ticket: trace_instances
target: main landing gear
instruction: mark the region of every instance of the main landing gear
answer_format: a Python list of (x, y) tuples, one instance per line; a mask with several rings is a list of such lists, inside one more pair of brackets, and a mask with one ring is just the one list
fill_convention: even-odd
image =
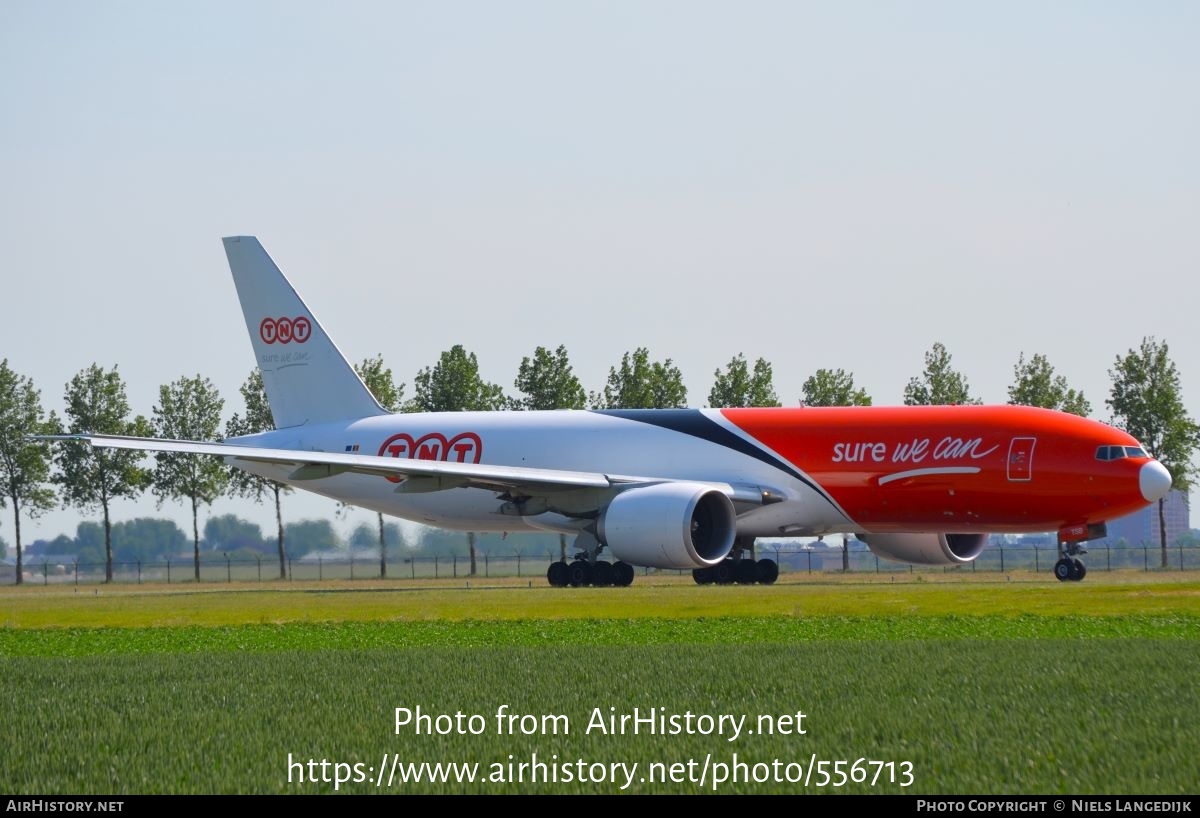
[[(570, 562), (563, 560), (552, 562), (547, 569), (547, 582), (554, 587), (610, 586), (623, 587), (631, 585), (635, 575), (634, 567), (625, 561), (610, 562), (597, 558), (603, 546), (589, 532), (582, 532), (576, 540), (577, 557)], [(728, 557), (715, 565), (692, 570), (693, 579), (698, 584), (772, 584), (778, 579), (779, 565), (772, 559), (754, 559), (754, 537), (737, 538)]]
[(778, 564), (773, 560), (767, 558), (754, 560), (754, 538), (737, 538), (730, 556), (713, 566), (693, 570), (693, 579), (698, 585), (715, 584), (757, 584), (772, 585), (778, 577), (779, 571)]
[(632, 584), (635, 574), (633, 566), (623, 561), (612, 563), (599, 559), (599, 555), (604, 546), (588, 531), (578, 533), (573, 546), (577, 554), (576, 558), (569, 562), (562, 560), (551, 563), (547, 571), (547, 580), (550, 585), (556, 587), (608, 586), (625, 587)]
[(633, 566), (621, 561), (611, 563), (601, 560), (590, 562), (584, 558), (578, 558), (571, 562), (559, 561), (551, 563), (547, 571), (547, 579), (550, 585), (555, 587), (608, 586), (626, 587), (632, 584), (635, 574)]

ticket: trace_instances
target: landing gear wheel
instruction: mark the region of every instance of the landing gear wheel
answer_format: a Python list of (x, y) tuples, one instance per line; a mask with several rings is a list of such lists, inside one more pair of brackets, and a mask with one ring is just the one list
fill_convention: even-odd
[(757, 567), (755, 562), (747, 557), (734, 562), (733, 569), (733, 576), (735, 581), (739, 584), (754, 584), (757, 579)]
[(617, 561), (613, 566), (613, 584), (618, 587), (629, 587), (633, 582), (635, 574), (633, 566), (622, 561)]
[(717, 584), (724, 585), (731, 584), (734, 580), (734, 575), (733, 560), (725, 559), (710, 569), (713, 573), (713, 581)]
[(556, 561), (551, 563), (547, 571), (547, 579), (549, 584), (554, 587), (564, 587), (568, 585), (569, 581), (569, 567), (567, 563), (560, 561)]
[(703, 585), (712, 584), (715, 578), (713, 573), (713, 569), (709, 567), (693, 569), (692, 575), (696, 584)]
[(592, 578), (591, 579), (593, 585), (599, 587), (604, 587), (612, 585), (614, 580), (614, 569), (611, 563), (604, 561), (598, 561), (591, 565)]
[(1086, 565), (1077, 559), (1072, 559), (1072, 569), (1071, 580), (1076, 581), (1082, 581), (1086, 575), (1087, 571)]
[(1075, 579), (1075, 570), (1073, 562), (1069, 559), (1065, 558), (1061, 558), (1054, 564), (1054, 576), (1061, 582), (1063, 582)]
[(765, 558), (758, 560), (755, 564), (757, 577), (757, 581), (762, 584), (767, 585), (773, 584), (777, 580), (779, 572), (778, 564), (774, 560)]
[(585, 560), (576, 560), (570, 564), (568, 568), (569, 574), (569, 584), (574, 587), (578, 587), (590, 584), (592, 577), (591, 567)]

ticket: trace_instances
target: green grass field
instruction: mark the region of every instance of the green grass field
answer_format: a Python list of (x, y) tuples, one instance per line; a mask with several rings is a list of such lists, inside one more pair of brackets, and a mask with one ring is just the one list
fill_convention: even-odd
[[(1200, 732), (1200, 583), (1159, 575), (1117, 573), (1066, 586), (1041, 577), (838, 578), (760, 588), (696, 586), (678, 578), (642, 578), (630, 589), (570, 590), (508, 582), (379, 582), (172, 587), (8, 588), (0, 592), (0, 695), (7, 704), (8, 752), (0, 770), (0, 790), (11, 793), (332, 792), (340, 772), (339, 792), (623, 792), (1196, 793)], [(587, 727), (593, 716), (634, 712), (744, 717), (739, 735), (694, 732), (608, 735)], [(400, 763), (478, 763), (476, 783), (399, 782)], [(478, 735), (395, 727), (395, 709), (419, 707), (424, 714), (477, 716)], [(528, 734), (495, 721), (502, 704), (513, 715), (566, 717)], [(803, 711), (806, 734), (762, 734), (773, 718)], [(511, 781), (535, 755), (556, 781)], [(808, 771), (809, 783), (786, 781)]]

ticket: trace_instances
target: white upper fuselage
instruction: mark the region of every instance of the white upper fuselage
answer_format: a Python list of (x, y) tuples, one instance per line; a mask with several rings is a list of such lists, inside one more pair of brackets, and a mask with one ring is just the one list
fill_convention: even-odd
[[(651, 423), (598, 412), (563, 410), (542, 412), (470, 412), (384, 415), (345, 423), (309, 424), (228, 441), (245, 445), (328, 452), (340, 452), (596, 473), (655, 481), (689, 481), (727, 484), (753, 491), (765, 488), (784, 501), (747, 509), (738, 518), (738, 535), (818, 534), (855, 528), (833, 501), (796, 474), (718, 442)], [(577, 531), (587, 520), (568, 519), (552, 511), (526, 518), (500, 512), (505, 499), (493, 490), (461, 488), (425, 493), (397, 492), (401, 484), (376, 475), (344, 474), (308, 480), (293, 480), (290, 466), (238, 462), (246, 470), (365, 508), (445, 528), (480, 531)], [(745, 435), (714, 409), (672, 412), (707, 433), (745, 441)], [(647, 419), (667, 413), (645, 412)]]

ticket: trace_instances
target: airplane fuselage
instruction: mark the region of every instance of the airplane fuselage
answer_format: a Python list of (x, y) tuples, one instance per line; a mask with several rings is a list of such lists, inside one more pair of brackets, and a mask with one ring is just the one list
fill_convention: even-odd
[[(738, 536), (809, 536), (840, 532), (1035, 532), (1096, 524), (1145, 507), (1146, 468), (1160, 469), (1129, 435), (1099, 422), (1047, 410), (1015, 406), (944, 406), (940, 407), (890, 407), (445, 413), (384, 415), (345, 423), (306, 424), (229, 442), (266, 447), (601, 473), (638, 480), (714, 482), (768, 494), (774, 502), (738, 505)], [(298, 480), (287, 466), (239, 463), (257, 473), (366, 508), (441, 527), (475, 531), (578, 530), (588, 517), (570, 513), (589, 504), (581, 489), (520, 513), (499, 492), (467, 488), (427, 492), (405, 492), (403, 478), (352, 473)], [(1100, 458), (1108, 446), (1121, 456)]]

